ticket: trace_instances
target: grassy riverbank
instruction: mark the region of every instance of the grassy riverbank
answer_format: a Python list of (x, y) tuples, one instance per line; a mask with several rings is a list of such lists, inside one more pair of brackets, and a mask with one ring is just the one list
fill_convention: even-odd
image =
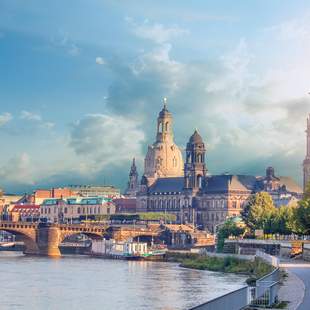
[(266, 263), (261, 259), (257, 258), (253, 261), (246, 260), (233, 257), (220, 257), (202, 256), (197, 254), (187, 253), (170, 253), (167, 258), (167, 260), (180, 262), (180, 265), (183, 267), (202, 270), (207, 270), (221, 272), (249, 275), (248, 284), (263, 276), (269, 273), (273, 270), (273, 267)]

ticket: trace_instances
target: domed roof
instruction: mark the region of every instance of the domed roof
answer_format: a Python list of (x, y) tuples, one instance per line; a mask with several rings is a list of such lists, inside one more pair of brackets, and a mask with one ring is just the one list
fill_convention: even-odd
[(191, 137), (190, 136), (189, 142), (192, 144), (196, 144), (203, 143), (202, 137), (200, 135), (197, 130), (197, 128)]
[(172, 144), (164, 142), (156, 142), (151, 146), (149, 146), (148, 151), (146, 155), (145, 162), (145, 174), (147, 177), (151, 177), (155, 176), (160, 177), (176, 177), (183, 176), (183, 170), (184, 166), (183, 162), (182, 153), (178, 146), (172, 142)]

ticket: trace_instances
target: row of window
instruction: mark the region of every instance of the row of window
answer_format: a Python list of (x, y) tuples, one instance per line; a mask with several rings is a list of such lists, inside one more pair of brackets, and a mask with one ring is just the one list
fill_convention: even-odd
[[(99, 205), (94, 207), (78, 207), (77, 210), (77, 214), (101, 214)], [(49, 214), (53, 213), (55, 214), (59, 212), (61, 213), (68, 214), (68, 208), (66, 207), (62, 208), (52, 207), (44, 207), (46, 208), (42, 208), (42, 214)], [(110, 214), (110, 208), (107, 208), (107, 214)], [(72, 209), (71, 213), (73, 211)]]
[[(206, 200), (202, 202), (203, 207), (208, 208), (226, 208), (228, 203), (226, 200)], [(240, 201), (231, 201), (231, 207), (235, 209), (239, 206), (242, 207), (243, 207), (244, 203), (243, 201), (239, 202)]]
[(172, 209), (180, 208), (181, 203), (181, 199), (169, 199), (165, 200), (160, 199), (156, 199), (154, 200), (150, 200), (149, 205), (152, 208), (156, 208), (160, 209), (163, 208), (163, 209), (168, 208), (174, 208)]

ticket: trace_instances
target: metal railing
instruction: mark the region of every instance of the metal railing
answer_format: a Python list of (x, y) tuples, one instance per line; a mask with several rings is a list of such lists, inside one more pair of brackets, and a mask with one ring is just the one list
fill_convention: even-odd
[(260, 258), (262, 259), (269, 264), (276, 268), (280, 267), (279, 266), (279, 259), (276, 257), (266, 253), (260, 250), (256, 250), (256, 254), (255, 256)]
[(198, 306), (194, 307), (188, 310), (239, 310), (249, 304), (248, 293), (248, 286), (245, 286), (241, 288), (229, 293), (211, 300)]
[(256, 306), (267, 306), (269, 307), (278, 302), (278, 296), (279, 284), (280, 272), (279, 268), (277, 268), (269, 274), (261, 278), (256, 281), (256, 286), (252, 288), (250, 288), (250, 304)]

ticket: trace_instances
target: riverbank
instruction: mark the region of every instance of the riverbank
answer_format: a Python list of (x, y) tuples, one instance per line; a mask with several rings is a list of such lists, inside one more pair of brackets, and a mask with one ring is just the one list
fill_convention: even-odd
[(248, 275), (247, 283), (251, 284), (257, 280), (265, 275), (270, 273), (275, 268), (263, 260), (257, 257), (252, 260), (246, 260), (228, 256), (229, 257), (213, 257), (205, 255), (201, 255), (193, 253), (173, 253), (169, 252), (167, 255), (166, 260), (169, 261), (179, 262), (181, 267), (201, 270), (205, 270), (228, 273), (232, 273), (244, 275)]

